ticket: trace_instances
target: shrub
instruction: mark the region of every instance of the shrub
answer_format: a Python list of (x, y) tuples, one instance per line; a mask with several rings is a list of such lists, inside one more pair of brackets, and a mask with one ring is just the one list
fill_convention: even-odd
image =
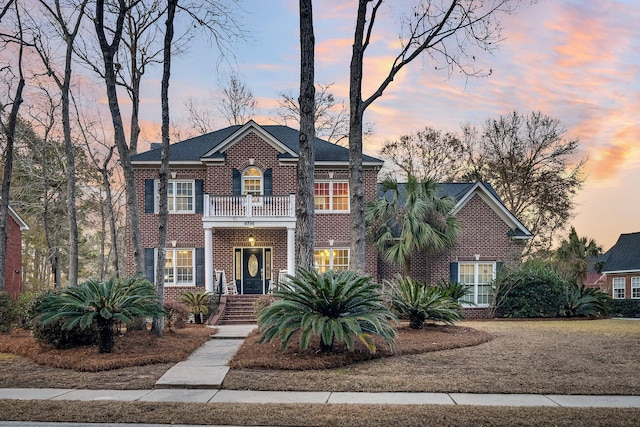
[(35, 339), (44, 344), (53, 346), (57, 349), (67, 349), (81, 346), (94, 345), (98, 343), (98, 330), (95, 322), (84, 329), (78, 325), (68, 328), (63, 327), (69, 318), (62, 317), (46, 324), (35, 323), (32, 328), (32, 332)]
[(450, 324), (462, 319), (462, 314), (461, 307), (457, 300), (448, 295), (447, 292), (436, 286), (428, 286), (428, 283), (414, 281), (407, 277), (396, 276), (395, 280), (390, 284), (392, 308), (398, 312), (400, 316), (408, 318), (411, 329), (419, 329), (423, 327), (424, 323), (428, 320), (444, 322)]
[(0, 332), (3, 333), (10, 332), (12, 325), (17, 319), (18, 312), (16, 303), (8, 292), (2, 291), (0, 293)]
[(25, 329), (31, 329), (31, 318), (36, 314), (31, 314), (33, 303), (36, 297), (40, 293), (29, 291), (20, 294), (18, 298), (18, 306), (17, 308), (18, 322), (21, 327)]
[(501, 317), (520, 318), (557, 317), (563, 305), (567, 283), (550, 265), (540, 260), (528, 261), (518, 268), (504, 272), (495, 280), (494, 304), (497, 315)]
[(274, 293), (275, 301), (260, 312), (258, 318), (262, 343), (280, 339), (283, 348), (287, 347), (292, 337), (299, 331), (299, 349), (307, 349), (312, 336), (320, 336), (320, 352), (332, 352), (335, 341), (346, 343), (348, 351), (354, 351), (355, 339), (359, 338), (372, 353), (376, 351), (373, 335), (381, 336), (391, 348), (397, 334), (391, 323), (396, 318), (384, 305), (379, 285), (371, 281), (370, 277), (348, 271), (320, 273), (300, 268), (297, 275), (281, 285), (279, 290)]
[(95, 322), (98, 329), (98, 353), (109, 353), (113, 351), (114, 333), (114, 323), (119, 322), (127, 324), (137, 317), (155, 316), (164, 314), (163, 306), (158, 302), (154, 285), (145, 279), (135, 278), (114, 279), (104, 282), (89, 280), (82, 284), (65, 289), (58, 295), (49, 295), (45, 300), (42, 306), (43, 313), (40, 321), (44, 326), (60, 319), (66, 319), (62, 324), (62, 329), (70, 329), (77, 325), (83, 328), (91, 327)]
[(189, 310), (187, 306), (179, 302), (173, 301), (169, 301), (164, 303), (164, 310), (166, 322), (166, 325), (171, 332), (173, 326), (179, 329), (185, 328), (189, 315)]
[(636, 299), (612, 299), (612, 309), (610, 313), (612, 317), (639, 318), (640, 318), (640, 300)]
[(203, 322), (202, 315), (205, 314), (205, 315), (209, 313), (209, 303), (211, 295), (208, 291), (197, 292), (187, 291), (180, 296), (180, 301), (187, 305), (191, 311), (194, 315), (194, 320), (196, 324), (202, 324)]
[(275, 300), (274, 296), (272, 295), (262, 295), (254, 301), (253, 306), (254, 312), (256, 316), (258, 316), (262, 310), (272, 304)]
[(561, 314), (567, 317), (582, 316), (607, 316), (611, 311), (611, 298), (599, 289), (585, 287), (584, 285), (580, 286), (574, 283), (569, 283), (565, 290), (564, 306)]
[(455, 301), (459, 301), (470, 293), (470, 288), (458, 282), (453, 282), (445, 280), (440, 280), (434, 285), (441, 290), (443, 295), (448, 296)]

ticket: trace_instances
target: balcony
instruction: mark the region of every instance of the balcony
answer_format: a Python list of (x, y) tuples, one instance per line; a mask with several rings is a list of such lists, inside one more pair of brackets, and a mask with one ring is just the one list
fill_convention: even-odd
[(267, 225), (271, 223), (295, 222), (295, 195), (291, 194), (289, 195), (255, 196), (250, 195), (236, 196), (221, 196), (205, 195), (203, 221), (216, 223), (216, 225), (221, 226), (217, 223), (225, 223), (229, 226), (252, 226)]

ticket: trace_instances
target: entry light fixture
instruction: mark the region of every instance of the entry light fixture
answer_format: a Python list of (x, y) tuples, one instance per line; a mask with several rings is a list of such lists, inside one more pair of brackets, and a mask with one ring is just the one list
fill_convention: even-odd
[(248, 243), (249, 241), (250, 246), (254, 246), (255, 244), (255, 238), (251, 233), (248, 238)]

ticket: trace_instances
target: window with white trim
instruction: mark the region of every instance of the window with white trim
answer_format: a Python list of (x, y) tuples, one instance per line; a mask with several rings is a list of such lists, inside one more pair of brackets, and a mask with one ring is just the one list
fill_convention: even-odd
[(177, 285), (192, 286), (195, 282), (195, 268), (194, 249), (166, 249), (165, 268), (165, 285)]
[(631, 298), (634, 299), (640, 299), (640, 276), (636, 276), (631, 278)]
[(330, 270), (339, 271), (347, 270), (349, 265), (349, 249), (345, 248), (316, 248), (314, 251), (314, 267), (320, 274)]
[(263, 174), (258, 168), (254, 167), (249, 167), (245, 169), (242, 175), (242, 194), (245, 195), (251, 194), (253, 196), (258, 196), (263, 194)]
[(349, 212), (349, 185), (348, 181), (316, 181), (314, 184), (314, 206), (316, 211), (321, 212)]
[(460, 262), (458, 266), (458, 282), (468, 289), (468, 294), (460, 300), (461, 303), (472, 304), (478, 306), (488, 306), (490, 302), (490, 298), (492, 293), (492, 284), (495, 278), (496, 266), (496, 262)]
[[(168, 209), (169, 213), (195, 213), (195, 201), (194, 180), (168, 180), (167, 195)], [(159, 181), (156, 179), (155, 184), (156, 189), (155, 206), (156, 212), (158, 212), (159, 206)]]
[(625, 299), (626, 297), (626, 281), (624, 277), (617, 277), (612, 279), (613, 297), (615, 299)]

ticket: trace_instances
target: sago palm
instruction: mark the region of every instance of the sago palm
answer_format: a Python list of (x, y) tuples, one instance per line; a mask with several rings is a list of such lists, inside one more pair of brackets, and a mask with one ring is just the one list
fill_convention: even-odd
[(209, 310), (208, 306), (211, 295), (208, 291), (198, 292), (187, 291), (182, 294), (180, 298), (182, 302), (186, 304), (194, 315), (194, 320), (196, 324), (201, 324), (203, 320), (202, 319), (202, 314), (208, 314)]
[(428, 286), (426, 283), (414, 281), (407, 277), (402, 277), (398, 275), (390, 285), (392, 306), (401, 316), (408, 318), (412, 329), (419, 329), (423, 327), (425, 321), (429, 320), (442, 322), (451, 324), (463, 318), (460, 304), (439, 287), (435, 286)]
[(420, 181), (410, 173), (406, 185), (399, 184), (394, 178), (387, 178), (380, 184), (384, 195), (380, 199), (370, 203), (365, 210), (365, 219), (367, 223), (367, 232), (379, 252), (386, 261), (403, 268), (405, 276), (410, 276), (411, 257), (414, 252), (425, 249), (428, 253), (440, 252), (454, 245), (458, 234), (459, 223), (451, 213), (456, 201), (449, 197), (439, 197), (438, 192), (438, 185), (434, 180)]
[(87, 328), (95, 321), (98, 327), (99, 341), (98, 352), (103, 353), (109, 353), (113, 351), (114, 335), (114, 326), (116, 322), (128, 323), (137, 317), (150, 317), (163, 315), (164, 311), (162, 304), (158, 300), (155, 287), (145, 279), (133, 278), (126, 279), (113, 279), (106, 281), (89, 280), (79, 285), (67, 288), (59, 294), (53, 294), (47, 297), (42, 306), (43, 313), (40, 320), (44, 325), (60, 318), (66, 319), (62, 328), (70, 329), (77, 325), (83, 328)]
[(276, 299), (272, 304), (260, 311), (258, 318), (262, 342), (280, 339), (283, 348), (287, 347), (292, 337), (299, 332), (299, 347), (307, 350), (312, 336), (320, 336), (320, 352), (331, 352), (335, 342), (344, 342), (348, 350), (353, 352), (356, 338), (361, 340), (372, 353), (377, 350), (372, 336), (381, 336), (391, 348), (397, 334), (392, 324), (396, 319), (384, 304), (379, 285), (372, 282), (371, 278), (348, 271), (319, 273), (314, 270), (298, 269), (296, 277), (290, 277), (274, 295)]

